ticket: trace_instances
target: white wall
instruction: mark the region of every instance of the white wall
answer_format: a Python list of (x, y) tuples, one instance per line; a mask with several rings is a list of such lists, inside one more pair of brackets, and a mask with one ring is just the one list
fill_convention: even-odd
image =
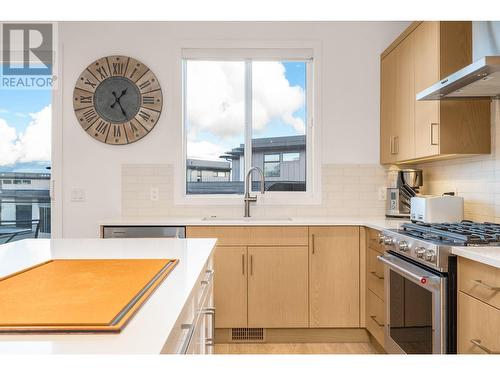
[[(317, 22), (313, 23), (253, 22), (249, 23), (227, 22), (208, 23), (198, 22), (74, 23), (59, 24), (59, 37), (62, 43), (60, 80), (55, 100), (62, 99), (62, 113), (54, 113), (55, 126), (62, 126), (62, 185), (62, 232), (64, 237), (93, 237), (97, 235), (97, 225), (100, 220), (121, 216), (121, 164), (154, 163), (172, 164), (176, 161), (175, 153), (181, 144), (181, 125), (174, 118), (173, 108), (180, 103), (179, 93), (172, 90), (176, 77), (180, 72), (172, 46), (183, 40), (255, 40), (259, 41), (280, 40), (313, 40), (322, 44), (322, 91), (321, 96), (322, 140), (322, 164), (378, 164), (379, 154), (379, 53), (410, 23), (406, 22)], [(96, 141), (83, 132), (74, 115), (72, 104), (72, 92), (77, 77), (88, 64), (100, 57), (114, 54), (130, 55), (141, 60), (155, 72), (164, 91), (164, 111), (154, 130), (143, 140), (127, 146), (110, 146)], [(86, 201), (77, 203), (70, 200), (72, 188), (86, 189)]]

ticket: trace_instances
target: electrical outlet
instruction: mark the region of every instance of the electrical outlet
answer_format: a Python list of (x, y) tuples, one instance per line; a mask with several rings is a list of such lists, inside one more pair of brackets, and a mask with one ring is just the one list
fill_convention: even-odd
[(387, 188), (384, 186), (382, 186), (378, 188), (378, 200), (383, 201), (385, 201), (387, 198)]
[(86, 192), (84, 189), (80, 189), (76, 188), (71, 190), (71, 201), (74, 202), (85, 202), (86, 200)]
[(153, 201), (158, 201), (159, 199), (159, 188), (157, 187), (151, 187), (150, 190), (150, 200)]

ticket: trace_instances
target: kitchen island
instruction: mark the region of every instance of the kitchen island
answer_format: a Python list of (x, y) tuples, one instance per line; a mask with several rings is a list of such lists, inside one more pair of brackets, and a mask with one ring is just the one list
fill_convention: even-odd
[(212, 303), (212, 254), (216, 243), (215, 239), (57, 239), (31, 239), (0, 245), (0, 278), (52, 259), (157, 259), (164, 258), (179, 259), (178, 264), (134, 316), (121, 333), (115, 334), (0, 334), (0, 354), (148, 354), (171, 353), (203, 353), (207, 351), (205, 344), (214, 340), (203, 335), (212, 329), (212, 319), (206, 319), (202, 312), (208, 312), (207, 318), (213, 316)]

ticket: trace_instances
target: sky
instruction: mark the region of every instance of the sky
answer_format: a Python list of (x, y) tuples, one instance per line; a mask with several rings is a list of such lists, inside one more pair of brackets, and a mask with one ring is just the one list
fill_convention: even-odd
[(51, 135), (51, 111), (52, 91), (36, 89), (30, 90), (0, 90), (0, 171), (30, 171), (47, 172), (45, 167), (50, 165)]
[[(187, 153), (189, 158), (212, 160), (221, 160), (219, 156), (244, 142), (244, 81), (245, 71), (244, 62), (188, 61), (187, 70), (186, 112), (187, 116)], [(283, 62), (267, 61), (265, 62), (252, 62), (252, 102), (253, 110), (252, 133), (254, 138), (300, 135), (305, 134), (306, 113), (305, 100), (306, 78), (306, 62)]]

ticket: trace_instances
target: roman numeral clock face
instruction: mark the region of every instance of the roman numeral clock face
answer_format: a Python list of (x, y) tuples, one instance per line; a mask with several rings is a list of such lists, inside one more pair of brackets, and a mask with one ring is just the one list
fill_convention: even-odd
[(104, 143), (115, 145), (122, 145), (134, 142), (144, 137), (153, 129), (159, 118), (162, 108), (162, 92), (157, 78), (149, 68), (137, 60), (126, 56), (110, 56), (99, 59), (88, 66), (78, 78), (73, 94), (73, 100), (74, 110), (78, 121), (82, 127), (90, 136)]

